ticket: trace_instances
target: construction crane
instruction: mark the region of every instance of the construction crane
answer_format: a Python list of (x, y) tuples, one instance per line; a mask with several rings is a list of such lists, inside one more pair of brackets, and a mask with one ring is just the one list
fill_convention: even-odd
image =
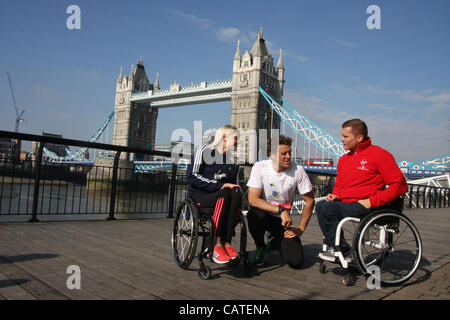
[(17, 108), (15, 96), (12, 83), (11, 78), (8, 72), (6, 72), (7, 74), (8, 79), (14, 106), (16, 113), (15, 132), (18, 132), (20, 122), (27, 122), (22, 117), (25, 111), (26, 110), (21, 110), (23, 111), (19, 114), (18, 108)]

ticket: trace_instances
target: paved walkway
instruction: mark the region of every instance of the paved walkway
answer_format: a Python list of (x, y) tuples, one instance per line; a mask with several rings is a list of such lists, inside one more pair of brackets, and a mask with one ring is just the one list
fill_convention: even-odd
[(450, 263), (447, 263), (427, 275), (422, 281), (418, 281), (418, 283), (409, 285), (398, 289), (383, 299), (388, 300), (450, 300)]
[[(380, 289), (368, 290), (365, 277), (358, 276), (354, 286), (347, 287), (342, 284), (342, 274), (338, 268), (329, 267), (327, 273), (321, 275), (318, 270), (319, 260), (317, 256), (321, 249), (321, 233), (317, 223), (317, 218), (313, 216), (306, 232), (302, 237), (305, 255), (305, 266), (299, 270), (293, 270), (282, 264), (279, 254), (272, 253), (268, 264), (259, 269), (259, 275), (249, 278), (244, 276), (242, 265), (232, 269), (211, 264), (213, 279), (206, 281), (199, 279), (197, 273), (198, 265), (195, 260), (187, 270), (180, 269), (173, 260), (170, 241), (173, 219), (132, 220), (126, 221), (11, 223), (0, 223), (0, 299), (93, 299), (208, 300), (212, 299), (227, 300), (243, 300), (342, 299), (346, 300), (357, 299), (371, 300), (378, 299), (449, 299), (450, 238), (447, 233), (450, 228), (450, 213), (448, 208), (410, 210), (406, 213), (420, 229), (423, 245), (423, 257), (421, 265), (412, 279), (404, 286), (384, 287)], [(80, 267), (80, 289), (69, 289), (72, 273), (67, 273), (68, 267), (74, 265)], [(255, 248), (251, 237), (248, 242), (248, 250), (253, 256)], [(294, 223), (300, 219), (296, 215)]]

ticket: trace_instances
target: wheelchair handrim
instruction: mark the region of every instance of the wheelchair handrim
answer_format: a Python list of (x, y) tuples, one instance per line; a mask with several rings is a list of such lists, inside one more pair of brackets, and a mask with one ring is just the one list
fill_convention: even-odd
[[(381, 263), (382, 266), (387, 258), (389, 258), (389, 255), (394, 254), (395, 250), (391, 251), (394, 245), (397, 240), (392, 243), (392, 248), (388, 250), (378, 246), (379, 251), (378, 255), (368, 262), (364, 261), (362, 249), (365, 247), (367, 240), (362, 239), (370, 227), (375, 227), (371, 224), (384, 217), (394, 217), (406, 224), (402, 232), (403, 233), (409, 228), (414, 236), (415, 244), (415, 258), (411, 268), (407, 274), (398, 279), (382, 279), (382, 270), (380, 276), (381, 283), (386, 284), (398, 284), (406, 281), (413, 276), (413, 275), (418, 269), (422, 255), (422, 246), (420, 236), (418, 231), (414, 224), (405, 216), (403, 214), (390, 212), (392, 213), (384, 213), (375, 215), (371, 217), (367, 217), (367, 223), (365, 223), (363, 228), (357, 233), (357, 247), (354, 249), (357, 250), (357, 262), (361, 272), (368, 275), (367, 267)], [(378, 226), (378, 228), (383, 228), (382, 226)], [(369, 245), (375, 247), (375, 244)], [(411, 240), (407, 242), (413, 242)], [(364, 245), (360, 244), (364, 243)]]

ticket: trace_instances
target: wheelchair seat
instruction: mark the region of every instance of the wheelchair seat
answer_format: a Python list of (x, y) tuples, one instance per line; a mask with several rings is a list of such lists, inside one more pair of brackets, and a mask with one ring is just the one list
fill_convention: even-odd
[(387, 203), (386, 205), (382, 205), (377, 207), (374, 207), (369, 209), (369, 213), (379, 210), (383, 209), (387, 209), (396, 211), (401, 213), (403, 211), (404, 205), (403, 197), (401, 195), (400, 197), (392, 201)]
[[(385, 205), (383, 205), (369, 209), (369, 214), (373, 213), (374, 212), (395, 212), (402, 213), (403, 211), (403, 198), (402, 196), (390, 202)], [(386, 216), (377, 220), (378, 225), (394, 225), (398, 224), (399, 220), (399, 218), (398, 217), (390, 216)], [(362, 219), (367, 215), (362, 215), (358, 218)]]
[(199, 213), (199, 214), (204, 215), (212, 215), (214, 212), (215, 207), (203, 207), (198, 203), (196, 203), (197, 209)]

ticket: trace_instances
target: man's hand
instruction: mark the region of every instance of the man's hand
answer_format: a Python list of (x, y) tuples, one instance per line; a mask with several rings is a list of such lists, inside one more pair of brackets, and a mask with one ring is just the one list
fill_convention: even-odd
[(326, 198), (326, 201), (338, 201), (339, 199), (340, 198), (336, 195), (332, 194), (328, 194)]
[(282, 220), (282, 226), (285, 228), (287, 228), (291, 226), (292, 224), (292, 219), (288, 211), (286, 210), (284, 210), (281, 214), (280, 216)]
[(303, 231), (298, 227), (290, 227), (285, 231), (284, 236), (285, 238), (289, 238), (300, 237), (302, 235)]
[(235, 184), (227, 183), (226, 183), (220, 188), (223, 189), (230, 189), (239, 188), (240, 186)]
[(358, 200), (358, 204), (359, 203), (365, 207), (366, 209), (370, 209), (371, 207), (370, 199), (368, 198), (366, 199), (364, 199)]

